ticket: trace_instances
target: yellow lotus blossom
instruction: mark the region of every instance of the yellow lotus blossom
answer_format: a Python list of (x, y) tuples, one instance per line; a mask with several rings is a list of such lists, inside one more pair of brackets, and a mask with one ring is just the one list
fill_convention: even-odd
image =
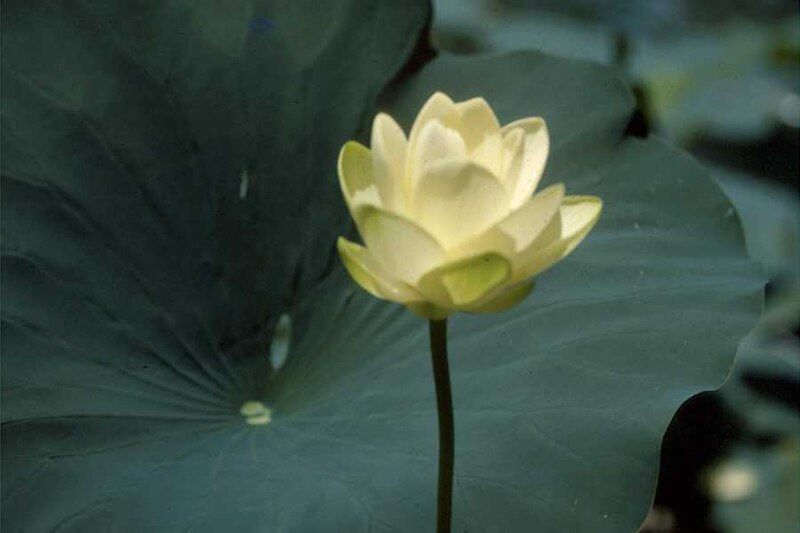
[(391, 116), (381, 112), (373, 120), (370, 149), (354, 141), (346, 142), (339, 155), (338, 170), (341, 190), (365, 247), (339, 237), (338, 249), (347, 271), (361, 287), (378, 298), (400, 303), (425, 318), (439, 320), (457, 311), (488, 312), (504, 310), (520, 302), (533, 288), (533, 277), (569, 254), (595, 225), (602, 207), (601, 199), (591, 196), (565, 196), (565, 188), (559, 182), (533, 195), (543, 173), (549, 150), (549, 137), (544, 119), (534, 117), (517, 120), (501, 127), (489, 104), (481, 97), (456, 103), (440, 91), (432, 95), (417, 115), (408, 137)]

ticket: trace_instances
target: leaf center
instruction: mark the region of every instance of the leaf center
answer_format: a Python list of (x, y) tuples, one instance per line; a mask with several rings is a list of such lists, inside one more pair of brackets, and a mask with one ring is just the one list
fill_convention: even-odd
[(244, 403), (240, 408), (240, 414), (244, 417), (247, 424), (252, 425), (265, 425), (271, 422), (272, 418), (272, 412), (263, 402), (252, 400)]

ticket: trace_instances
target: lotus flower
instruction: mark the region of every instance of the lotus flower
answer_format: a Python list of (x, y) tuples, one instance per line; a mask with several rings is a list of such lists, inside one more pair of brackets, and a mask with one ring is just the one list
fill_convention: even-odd
[(590, 231), (601, 213), (602, 201), (594, 196), (566, 196), (563, 184), (554, 184), (533, 195), (545, 168), (550, 141), (544, 119), (534, 117), (517, 120), (502, 127), (488, 103), (481, 97), (456, 103), (440, 91), (432, 95), (418, 114), (407, 138), (393, 117), (381, 112), (373, 120), (370, 149), (354, 141), (346, 142), (339, 155), (338, 172), (342, 192), (365, 247), (341, 237), (336, 245), (348, 273), (362, 288), (377, 297), (402, 304), (426, 319), (440, 320), (455, 312), (493, 312), (510, 308), (526, 297), (534, 286), (532, 278), (569, 254)]

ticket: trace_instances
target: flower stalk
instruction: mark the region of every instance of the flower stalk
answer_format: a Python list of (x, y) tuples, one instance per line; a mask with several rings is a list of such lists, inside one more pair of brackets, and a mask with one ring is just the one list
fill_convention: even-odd
[(454, 424), (447, 346), (447, 319), (429, 321), (429, 329), (432, 364), (436, 395), (439, 427), (439, 456), (436, 533), (450, 533), (451, 529), (453, 475), (454, 467)]

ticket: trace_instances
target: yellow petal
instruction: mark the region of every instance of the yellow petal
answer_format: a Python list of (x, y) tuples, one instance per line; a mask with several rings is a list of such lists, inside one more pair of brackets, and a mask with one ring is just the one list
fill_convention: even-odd
[(504, 311), (514, 306), (519, 303), (528, 296), (534, 287), (534, 280), (527, 280), (510, 287), (504, 290), (484, 303), (467, 311), (477, 313), (488, 313)]
[(434, 237), (415, 223), (404, 217), (373, 206), (366, 205), (358, 208), (355, 214), (364, 241), (370, 253), (385, 270), (390, 275), (413, 286), (424, 273), (442, 262), (446, 256), (444, 250)]
[(518, 128), (523, 130), (523, 138), (516, 150), (512, 155), (505, 180), (511, 199), (511, 208), (515, 209), (529, 199), (539, 183), (544, 170), (549, 150), (549, 137), (546, 125), (543, 119), (536, 117), (532, 117), (512, 122), (501, 129), (503, 135), (511, 137), (505, 145), (509, 146), (518, 134), (513, 131)]
[(460, 118), (460, 125), (459, 130), (466, 144), (468, 151), (476, 150), (487, 138), (497, 135), (499, 143), (499, 133), (500, 127), (499, 122), (493, 111), (485, 99), (478, 97), (455, 104), (455, 107), (459, 114)]
[(372, 124), (371, 141), (372, 159), (374, 179), (384, 205), (389, 209), (398, 212), (404, 212), (406, 205), (405, 167), (407, 154), (407, 140), (402, 130), (392, 117), (384, 113), (378, 113)]
[(509, 279), (511, 275), (511, 265), (508, 259), (498, 254), (489, 253), (458, 260), (444, 264), (426, 273), (419, 281), (418, 290), (428, 300), (442, 307), (451, 309), (468, 307), (475, 304)]
[(559, 217), (552, 222), (547, 230), (542, 233), (558, 232), (558, 236), (554, 238), (543, 235), (538, 239), (526, 250), (517, 256), (514, 263), (515, 268), (514, 279), (521, 280), (537, 275), (565, 257), (573, 251), (594, 226), (598, 219), (602, 209), (602, 202), (600, 198), (589, 196), (566, 196), (559, 211)]
[(558, 214), (565, 192), (563, 184), (558, 183), (551, 186), (536, 195), (518, 209), (510, 214), (497, 225), (498, 229), (513, 238), (515, 245), (515, 252), (519, 252), (529, 246)]
[(340, 187), (348, 208), (353, 216), (356, 206), (363, 205), (375, 205), (380, 206), (381, 202), (378, 191), (373, 179), (372, 162), (372, 157), (369, 149), (354, 141), (349, 141), (341, 148), (338, 160), (338, 172)]
[(410, 287), (401, 281), (394, 278), (385, 271), (372, 256), (366, 248), (341, 237), (337, 241), (337, 248), (343, 263), (346, 269), (356, 283), (369, 293), (379, 298), (401, 303), (420, 300), (418, 294)]
[(412, 209), (421, 225), (431, 232), (445, 248), (452, 248), (468, 239), (481, 233), (504, 216), (507, 211), (508, 200), (506, 191), (499, 179), (486, 169), (468, 161), (463, 160), (445, 160), (426, 166), (412, 197)]

